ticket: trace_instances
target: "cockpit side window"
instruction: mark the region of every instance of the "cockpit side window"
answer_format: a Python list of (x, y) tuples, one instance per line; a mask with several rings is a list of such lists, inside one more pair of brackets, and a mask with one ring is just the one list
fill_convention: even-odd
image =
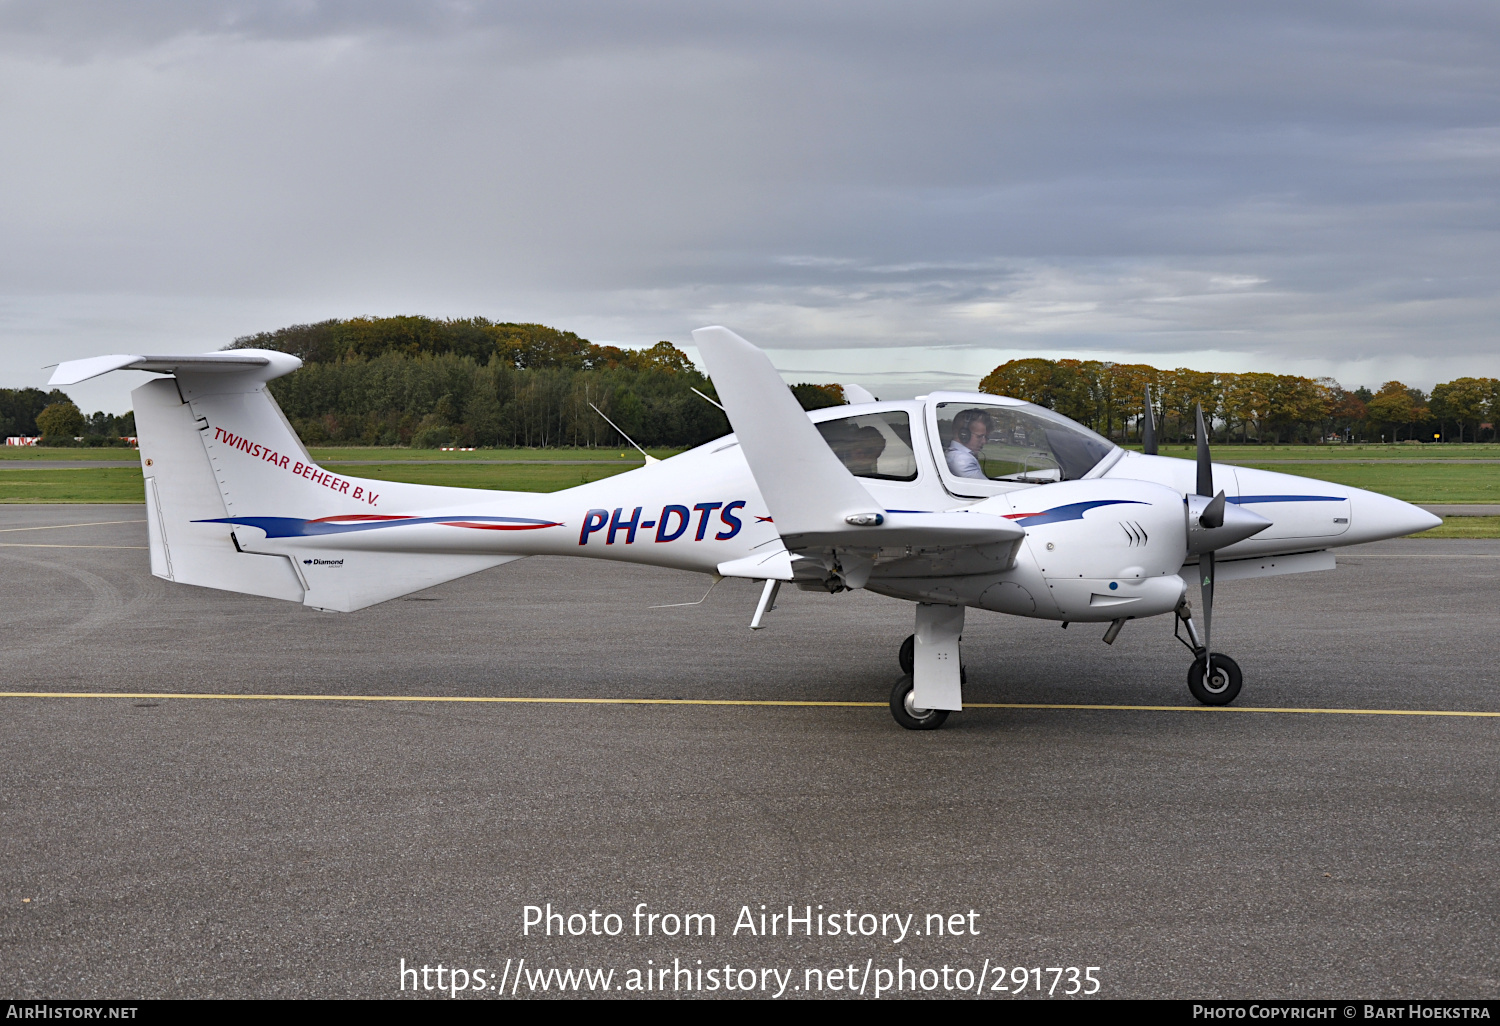
[(912, 447), (909, 415), (903, 411), (888, 411), (820, 422), (815, 426), (837, 457), (854, 476), (897, 481), (914, 481), (917, 476), (916, 460)]
[(1034, 407), (995, 406), (961, 402), (938, 404), (936, 415), (944, 461), (950, 473), (956, 477), (1033, 484), (1082, 479), (1114, 446), (1108, 440), (1048, 410)]

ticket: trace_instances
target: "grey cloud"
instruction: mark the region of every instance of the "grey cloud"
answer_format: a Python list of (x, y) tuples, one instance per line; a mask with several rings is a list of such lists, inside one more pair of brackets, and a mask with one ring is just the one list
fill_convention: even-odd
[(196, 349), (299, 318), (401, 311), (545, 319), (627, 343), (679, 338), (702, 320), (722, 320), (794, 353), (871, 352), (871, 373), (943, 373), (956, 353), (1069, 352), (1294, 362), (1359, 355), (1372, 376), (1438, 351), (1431, 370), (1490, 371), (1495, 310), (1500, 10), (1486, 4), (880, 3), (11, 3), (0, 3), (0, 137), (8, 141), (0, 173), (0, 292), (10, 310), (0, 343), (8, 365), (35, 346), (79, 356), (98, 349), (108, 322), (68, 314), (80, 296), (96, 311), (120, 296), (122, 332), (157, 318), (164, 336)]

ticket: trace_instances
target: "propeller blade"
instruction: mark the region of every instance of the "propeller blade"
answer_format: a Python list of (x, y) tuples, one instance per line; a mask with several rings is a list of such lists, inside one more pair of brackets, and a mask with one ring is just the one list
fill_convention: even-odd
[(1197, 471), (1197, 492), (1200, 496), (1209, 497), (1213, 495), (1213, 478), (1207, 430), (1202, 406), (1199, 402), (1196, 413)]
[(1152, 405), (1150, 388), (1148, 384), (1145, 388), (1145, 417), (1142, 432), (1142, 439), (1143, 453), (1147, 455), (1158, 455), (1158, 450)]
[(1201, 594), (1203, 617), (1202, 636), (1205, 664), (1205, 680), (1211, 669), (1209, 661), (1210, 639), (1213, 599), (1214, 556), (1211, 551), (1202, 554), (1199, 561)]
[(1226, 495), (1224, 491), (1220, 490), (1210, 503), (1206, 506), (1200, 516), (1200, 523), (1204, 528), (1213, 529), (1222, 527), (1225, 519)]

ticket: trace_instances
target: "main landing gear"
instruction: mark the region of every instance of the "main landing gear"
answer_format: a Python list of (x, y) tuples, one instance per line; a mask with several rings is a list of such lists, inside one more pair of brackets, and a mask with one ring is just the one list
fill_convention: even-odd
[(915, 705), (913, 698), (915, 689), (911, 674), (907, 672), (896, 684), (891, 694), (890, 707), (893, 717), (899, 725), (910, 730), (932, 730), (941, 727), (948, 717), (948, 710), (923, 709)]
[[(908, 676), (912, 676), (914, 671), (915, 655), (915, 635), (909, 635), (902, 643), (898, 650), (898, 663), (903, 673)], [(960, 665), (960, 682), (966, 684), (967, 680), (966, 666)]]
[[(1205, 651), (1193, 621), (1191, 608), (1185, 600), (1175, 612), (1174, 636), (1193, 652), (1194, 658), (1188, 669), (1187, 682), (1190, 693), (1202, 704), (1213, 706), (1229, 705), (1238, 695), (1242, 686), (1242, 672), (1237, 662), (1226, 654), (1214, 652), (1205, 660)], [(1177, 627), (1184, 627), (1188, 636), (1185, 640), (1178, 631)]]
[[(899, 647), (897, 657), (903, 676), (895, 685), (891, 693), (890, 706), (893, 717), (902, 727), (912, 730), (932, 730), (941, 727), (949, 715), (949, 709), (931, 709), (920, 706), (915, 702), (916, 634), (908, 636)], [(966, 668), (959, 661), (959, 686), (966, 682)], [(962, 636), (955, 635), (950, 639), (955, 649)], [(962, 614), (960, 610), (957, 619), (957, 627), (961, 630)], [(924, 610), (919, 609), (919, 624)]]

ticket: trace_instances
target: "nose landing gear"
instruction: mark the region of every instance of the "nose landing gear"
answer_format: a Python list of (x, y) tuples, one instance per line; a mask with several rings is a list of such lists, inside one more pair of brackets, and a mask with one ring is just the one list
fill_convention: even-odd
[[(1175, 611), (1174, 636), (1194, 653), (1194, 659), (1188, 670), (1187, 681), (1190, 693), (1202, 704), (1213, 706), (1228, 705), (1238, 696), (1242, 685), (1242, 672), (1236, 661), (1222, 653), (1215, 652), (1205, 661), (1205, 650), (1193, 621), (1191, 606), (1184, 600)], [(1188, 638), (1184, 639), (1178, 632), (1178, 627), (1185, 627)], [(1205, 662), (1209, 667), (1205, 674)]]
[(1188, 687), (1194, 698), (1205, 705), (1216, 706), (1228, 705), (1237, 697), (1242, 685), (1241, 669), (1235, 660), (1221, 653), (1212, 653), (1209, 660), (1211, 668), (1205, 676), (1205, 662), (1201, 649), (1189, 668), (1187, 678)]

